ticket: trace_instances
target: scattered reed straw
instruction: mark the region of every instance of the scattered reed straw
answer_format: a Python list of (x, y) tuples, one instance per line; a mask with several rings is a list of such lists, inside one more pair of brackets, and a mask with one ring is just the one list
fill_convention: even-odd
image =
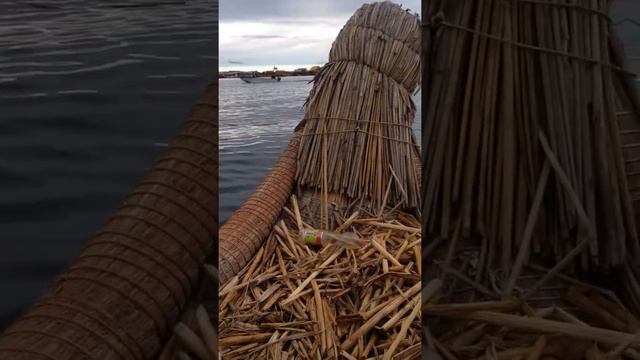
[[(393, 229), (379, 228), (376, 221), (345, 215), (343, 230), (355, 231), (366, 239), (368, 244), (356, 251), (336, 248), (330, 246), (319, 249), (311, 249), (298, 240), (288, 242), (287, 238), (298, 239), (299, 235), (295, 211), (290, 211), (278, 229), (272, 232), (259, 253), (239, 276), (238, 285), (220, 296), (220, 351), (223, 359), (245, 359), (250, 357), (272, 359), (298, 358), (302, 357), (372, 359), (376, 357), (394, 359), (418, 359), (420, 355), (421, 331), (420, 320), (421, 274), (416, 260), (421, 258), (419, 243), (421, 234), (412, 230), (420, 225), (417, 219), (407, 213), (399, 213), (397, 217), (398, 228)], [(384, 239), (383, 245), (373, 245), (375, 238)], [(307, 257), (299, 258), (296, 253), (310, 253)], [(382, 246), (386, 255), (382, 254), (378, 246)]]

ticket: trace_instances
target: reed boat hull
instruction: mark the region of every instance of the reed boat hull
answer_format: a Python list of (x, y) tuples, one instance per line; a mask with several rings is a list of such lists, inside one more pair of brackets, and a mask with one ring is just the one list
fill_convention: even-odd
[(192, 108), (187, 121), (166, 152), (146, 174), (144, 179), (133, 189), (100, 232), (96, 234), (70, 268), (58, 277), (46, 294), (0, 335), (0, 359), (24, 360), (45, 358), (53, 360), (90, 359), (154, 359), (172, 334), (174, 326), (188, 304), (200, 277), (201, 268), (208, 257), (213, 255), (217, 237), (218, 201), (218, 152), (218, 85), (214, 82), (208, 88), (201, 102)]

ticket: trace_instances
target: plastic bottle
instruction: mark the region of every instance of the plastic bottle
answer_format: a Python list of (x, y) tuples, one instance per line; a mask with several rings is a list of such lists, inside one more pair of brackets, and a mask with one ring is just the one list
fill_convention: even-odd
[(317, 230), (305, 230), (302, 236), (304, 243), (308, 245), (323, 246), (330, 244), (337, 246), (340, 246), (351, 249), (357, 249), (363, 247), (365, 243), (364, 239), (360, 238), (353, 232), (349, 232), (340, 234), (327, 231)]

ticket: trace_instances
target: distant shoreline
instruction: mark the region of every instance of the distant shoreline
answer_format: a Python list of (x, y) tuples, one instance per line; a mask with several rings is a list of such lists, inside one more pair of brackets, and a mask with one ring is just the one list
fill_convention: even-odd
[(309, 68), (302, 68), (296, 69), (292, 71), (286, 70), (278, 70), (256, 71), (225, 71), (219, 73), (218, 78), (236, 78), (240, 77), (244, 75), (250, 75), (255, 73), (257, 77), (266, 77), (277, 76), (281, 77), (290, 76), (306, 76), (315, 75), (321, 71), (322, 67), (320, 66), (314, 66)]

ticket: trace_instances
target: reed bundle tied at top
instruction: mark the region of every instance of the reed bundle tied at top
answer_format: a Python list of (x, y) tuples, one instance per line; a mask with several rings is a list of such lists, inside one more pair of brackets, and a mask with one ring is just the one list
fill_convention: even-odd
[(420, 203), (420, 169), (416, 167), (420, 156), (412, 129), (416, 109), (410, 94), (417, 88), (420, 71), (420, 26), (418, 18), (391, 2), (362, 6), (352, 17), (341, 31), (332, 47), (329, 62), (317, 77), (306, 106), (303, 136), (299, 149), (297, 179), (300, 185), (344, 195), (353, 199), (364, 199), (376, 208), (389, 204), (396, 205), (402, 203), (404, 208), (418, 208)]
[(623, 92), (620, 79), (630, 75), (612, 62), (609, 13), (610, 0), (489, 1), (431, 1), (427, 10), (430, 24), (427, 59), (428, 83), (425, 90), (428, 101), (424, 110), (425, 181), (423, 214), (427, 214), (425, 231), (429, 239), (448, 239), (448, 260), (454, 255), (461, 238), (476, 239), (481, 246), (477, 279), (487, 280), (490, 268), (502, 268), (504, 292), (508, 294), (519, 270), (532, 254), (542, 255), (566, 269), (570, 264), (581, 270), (610, 269), (640, 254), (634, 210), (630, 199), (618, 121), (616, 97)]

